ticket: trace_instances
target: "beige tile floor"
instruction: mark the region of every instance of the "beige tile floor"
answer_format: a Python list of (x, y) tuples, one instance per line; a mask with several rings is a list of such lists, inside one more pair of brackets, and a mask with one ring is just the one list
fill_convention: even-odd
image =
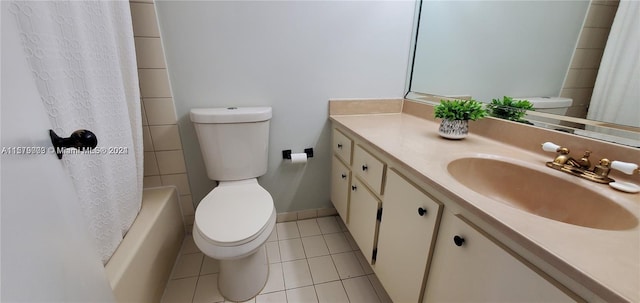
[[(339, 217), (332, 216), (290, 222), (278, 223), (266, 244), (270, 268), (269, 279), (260, 294), (247, 302), (287, 302), (291, 303), (304, 302), (348, 302), (385, 303), (391, 301)], [(162, 299), (163, 303), (178, 302), (210, 303), (219, 302), (227, 302), (219, 292), (217, 285), (219, 269), (218, 262), (203, 255), (195, 245), (191, 236), (187, 236), (185, 240)]]

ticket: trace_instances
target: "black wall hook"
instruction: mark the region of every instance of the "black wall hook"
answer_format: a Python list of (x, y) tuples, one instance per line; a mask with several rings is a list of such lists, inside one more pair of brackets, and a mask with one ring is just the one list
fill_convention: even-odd
[(51, 139), (53, 145), (58, 158), (62, 159), (63, 154), (63, 150), (67, 148), (75, 148), (79, 150), (90, 150), (96, 147), (98, 142), (96, 135), (92, 132), (88, 130), (83, 129), (74, 131), (69, 138), (62, 138), (57, 135), (54, 131), (50, 129), (49, 132)]

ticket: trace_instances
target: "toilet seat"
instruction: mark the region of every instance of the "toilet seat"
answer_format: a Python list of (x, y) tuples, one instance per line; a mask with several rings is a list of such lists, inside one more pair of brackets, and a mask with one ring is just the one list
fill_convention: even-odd
[(275, 210), (272, 198), (268, 192), (258, 184), (256, 179), (238, 181), (222, 182), (207, 195), (198, 205), (195, 216), (194, 229), (201, 235), (203, 240), (217, 246), (238, 246), (251, 241), (258, 237), (268, 226), (269, 221), (274, 215)]

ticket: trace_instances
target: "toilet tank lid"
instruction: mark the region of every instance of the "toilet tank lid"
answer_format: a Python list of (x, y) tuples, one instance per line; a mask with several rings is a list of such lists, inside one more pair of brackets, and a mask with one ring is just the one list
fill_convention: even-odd
[(272, 116), (272, 111), (271, 107), (229, 107), (225, 108), (195, 108), (190, 110), (190, 118), (192, 122), (199, 123), (235, 123), (260, 122), (270, 120)]
[(566, 108), (572, 106), (572, 99), (564, 97), (518, 97), (512, 99), (517, 100), (527, 100), (532, 103), (535, 109), (554, 108)]

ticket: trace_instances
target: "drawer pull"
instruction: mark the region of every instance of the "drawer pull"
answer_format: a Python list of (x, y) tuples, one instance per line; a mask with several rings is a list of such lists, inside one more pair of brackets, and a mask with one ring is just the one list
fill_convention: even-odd
[(353, 185), (351, 186), (352, 190), (352, 191), (356, 191), (357, 190), (357, 186)]
[(340, 143), (338, 143), (337, 146), (338, 149), (342, 149), (343, 145)]
[(368, 170), (368, 166), (365, 164), (366, 165), (362, 165), (362, 169), (363, 171), (367, 171)]
[(341, 173), (341, 178), (344, 179), (346, 179), (347, 175), (343, 173), (342, 175)]
[(427, 212), (428, 211), (424, 208), (420, 207), (418, 209), (418, 213), (420, 216), (424, 216)]
[(463, 245), (465, 241), (465, 239), (457, 235), (453, 237), (453, 239), (456, 246), (460, 246), (459, 247)]

